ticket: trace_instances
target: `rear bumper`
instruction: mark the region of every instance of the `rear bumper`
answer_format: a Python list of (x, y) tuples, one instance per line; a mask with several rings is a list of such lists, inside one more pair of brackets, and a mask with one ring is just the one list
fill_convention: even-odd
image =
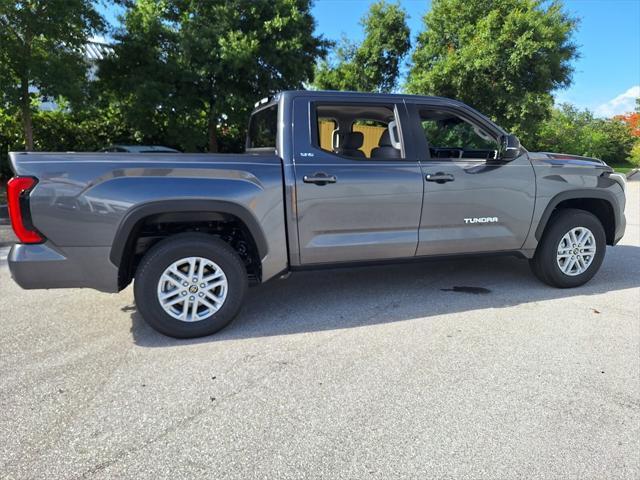
[(15, 244), (11, 249), (7, 259), (12, 278), (20, 286), (25, 289), (76, 288), (87, 287), (106, 292), (118, 292), (118, 286), (117, 278), (118, 274), (117, 268), (108, 259), (110, 247), (78, 247), (58, 248), (48, 242), (43, 244)]

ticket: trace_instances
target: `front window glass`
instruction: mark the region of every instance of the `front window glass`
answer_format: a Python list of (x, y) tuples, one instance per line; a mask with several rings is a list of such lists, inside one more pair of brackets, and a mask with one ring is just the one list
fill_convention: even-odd
[(449, 112), (433, 110), (424, 110), (420, 112), (422, 129), (429, 145), (431, 159), (453, 159), (486, 160), (494, 157), (498, 148), (497, 142), (491, 135), (480, 128)]

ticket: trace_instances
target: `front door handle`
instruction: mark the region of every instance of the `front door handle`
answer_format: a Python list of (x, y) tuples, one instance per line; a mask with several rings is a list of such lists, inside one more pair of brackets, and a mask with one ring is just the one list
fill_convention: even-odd
[(441, 184), (452, 181), (455, 179), (453, 175), (442, 172), (438, 172), (434, 174), (428, 174), (425, 176), (425, 180), (431, 182), (435, 182)]
[(338, 178), (334, 175), (328, 175), (324, 173), (317, 173), (310, 176), (303, 176), (303, 183), (312, 183), (318, 185), (325, 185), (331, 183), (336, 183)]

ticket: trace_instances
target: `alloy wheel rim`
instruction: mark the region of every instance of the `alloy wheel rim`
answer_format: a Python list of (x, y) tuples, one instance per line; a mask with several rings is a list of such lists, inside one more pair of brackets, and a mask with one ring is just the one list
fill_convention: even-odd
[(557, 250), (557, 264), (563, 274), (570, 276), (576, 276), (585, 272), (589, 267), (593, 261), (597, 250), (595, 238), (592, 232), (587, 227), (575, 227), (565, 234), (559, 242)]
[(157, 298), (164, 311), (175, 319), (186, 322), (193, 322), (205, 320), (217, 312), (224, 304), (228, 290), (228, 283), (226, 275), (219, 265), (208, 259), (200, 257), (187, 257), (176, 261), (166, 268), (160, 277), (157, 288)]

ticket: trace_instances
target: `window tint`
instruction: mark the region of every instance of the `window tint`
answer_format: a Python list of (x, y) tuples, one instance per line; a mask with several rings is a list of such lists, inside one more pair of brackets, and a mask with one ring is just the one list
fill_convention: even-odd
[(358, 160), (375, 159), (394, 159), (403, 158), (400, 134), (393, 105), (378, 104), (346, 105), (335, 104), (329, 105), (324, 104), (316, 106), (315, 110), (317, 129), (317, 136), (314, 146), (342, 157)]
[(277, 115), (278, 109), (276, 104), (272, 106), (258, 111), (251, 115), (248, 133), (247, 148), (275, 148), (277, 135)]
[(421, 125), (429, 146), (430, 154), (433, 159), (451, 159), (486, 160), (495, 157), (498, 146), (497, 141), (487, 132), (450, 112), (431, 110), (421, 110), (420, 115)]

